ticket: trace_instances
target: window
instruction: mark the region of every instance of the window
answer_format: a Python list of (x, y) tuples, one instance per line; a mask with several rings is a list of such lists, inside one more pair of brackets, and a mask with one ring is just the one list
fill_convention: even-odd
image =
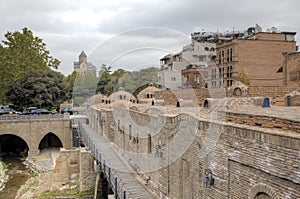
[(171, 81), (176, 81), (176, 78), (175, 77), (171, 77)]
[(206, 56), (201, 56), (200, 54), (199, 59), (200, 62), (205, 62), (206, 60)]
[(225, 59), (224, 55), (224, 51), (222, 51), (221, 54), (221, 60), (222, 58), (221, 62), (224, 63), (224, 59)]
[(196, 76), (195, 79), (196, 84), (200, 84), (200, 76)]
[(148, 134), (148, 153), (151, 153), (152, 151), (152, 143), (151, 139), (152, 139), (150, 134)]
[(231, 61), (230, 60), (230, 53), (228, 48), (227, 50), (227, 62)]
[(229, 61), (232, 62), (233, 58), (232, 59), (233, 55), (233, 51), (231, 47), (230, 52), (230, 56)]
[(131, 140), (132, 136), (132, 132), (131, 125), (129, 125), (129, 140)]
[(222, 68), (219, 68), (219, 77), (221, 80), (222, 76)]
[(209, 51), (209, 48), (207, 47), (205, 47), (205, 51)]
[(212, 69), (212, 79), (216, 79), (216, 69)]

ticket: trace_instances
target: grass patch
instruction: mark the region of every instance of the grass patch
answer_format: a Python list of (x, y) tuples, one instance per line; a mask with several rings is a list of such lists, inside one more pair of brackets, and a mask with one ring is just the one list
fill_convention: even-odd
[(1, 161), (1, 162), (3, 169), (4, 170), (8, 169), (8, 166), (5, 162)]
[(94, 189), (89, 190), (84, 192), (80, 192), (76, 189), (67, 189), (63, 190), (60, 190), (48, 191), (41, 193), (37, 199), (47, 199), (56, 197), (61, 196), (65, 196), (80, 197), (78, 198), (83, 197), (89, 195), (93, 195), (94, 193)]

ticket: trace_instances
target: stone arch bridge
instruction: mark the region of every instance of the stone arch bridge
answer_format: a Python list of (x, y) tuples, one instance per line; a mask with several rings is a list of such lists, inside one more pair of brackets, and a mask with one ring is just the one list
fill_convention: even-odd
[(63, 148), (67, 149), (71, 149), (71, 140), (70, 117), (67, 115), (30, 115), (26, 116), (0, 116), (0, 138), (6, 137), (6, 139), (0, 139), (0, 149), (2, 144), (6, 143), (7, 145), (11, 140), (7, 136), (17, 137), (24, 141), (27, 145), (28, 151), (28, 156), (39, 153), (40, 149), (39, 148), (42, 140), (46, 138), (50, 135), (56, 139)]

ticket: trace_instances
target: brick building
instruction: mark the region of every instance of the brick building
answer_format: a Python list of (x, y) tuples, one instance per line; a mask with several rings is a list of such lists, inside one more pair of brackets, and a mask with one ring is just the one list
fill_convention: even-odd
[[(251, 104), (245, 106), (246, 98), (233, 98), (227, 100), (225, 104), (230, 105), (228, 109), (214, 112), (215, 107), (199, 110), (195, 107), (184, 112), (176, 107), (149, 106), (135, 104), (129, 108), (116, 107), (112, 109), (105, 104), (100, 105), (91, 109), (87, 112), (91, 127), (98, 133), (112, 143), (118, 153), (130, 166), (141, 183), (153, 194), (153, 198), (172, 199), (194, 198), (221, 199), (227, 198), (234, 199), (261, 199), (300, 198), (299, 153), (300, 147), (299, 108), (281, 107), (272, 107), (267, 109)], [(242, 108), (238, 109), (239, 104)], [(295, 114), (291, 115), (292, 110)]]
[(288, 53), (284, 54), (283, 66), (283, 70), (284, 86), (300, 87), (300, 52), (296, 52), (294, 53)]
[(208, 71), (204, 69), (206, 68), (200, 67), (195, 67), (191, 65), (185, 69), (181, 71), (182, 81), (182, 87), (187, 88), (203, 88), (208, 86), (205, 84), (204, 77), (207, 77), (208, 75)]
[(246, 74), (250, 81), (250, 86), (283, 86), (283, 78), (281, 73), (277, 73), (278, 69), (282, 64), (282, 53), (289, 52), (295, 52), (296, 48), (295, 36), (296, 32), (283, 32), (279, 33), (273, 32), (259, 32), (244, 38), (236, 38), (226, 41), (217, 44), (217, 58), (216, 62), (219, 72), (223, 77), (224, 87), (230, 87), (237, 79), (238, 75), (242, 72)]

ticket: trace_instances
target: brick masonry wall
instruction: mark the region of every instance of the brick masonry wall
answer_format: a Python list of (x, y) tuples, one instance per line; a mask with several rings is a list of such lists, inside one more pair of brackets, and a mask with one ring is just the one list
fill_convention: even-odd
[[(211, 122), (204, 119), (198, 120), (187, 115), (183, 114), (176, 116), (170, 116), (166, 117), (165, 124), (158, 134), (153, 134), (151, 146), (153, 150), (159, 144), (162, 148), (166, 147), (169, 142), (175, 139), (178, 134), (186, 131), (179, 129), (189, 124), (196, 124), (198, 131), (192, 141), (182, 155), (176, 148), (169, 148), (178, 158), (171, 162), (164, 154), (159, 160), (162, 167), (160, 169), (149, 172), (137, 171), (144, 180), (144, 184), (155, 193), (158, 197), (165, 198), (209, 198), (213, 199), (234, 198), (254, 198), (258, 190), (263, 190), (274, 198), (300, 198), (300, 161), (299, 157), (300, 145), (300, 136), (296, 134), (286, 134), (284, 130), (267, 127), (265, 128), (229, 122)], [(140, 152), (147, 152), (149, 145), (146, 137), (142, 136), (138, 144), (133, 144), (129, 139), (129, 135), (125, 130), (125, 134), (115, 134), (116, 144), (121, 149), (124, 145), (124, 141), (126, 149), (130, 149), (134, 150), (138, 147)], [(215, 179), (215, 184), (209, 188), (204, 187), (205, 169), (210, 169)], [(139, 119), (140, 124), (147, 124), (149, 116), (138, 112), (134, 112), (130, 115)], [(181, 135), (183, 140), (188, 140), (191, 135), (187, 133)], [(124, 120), (120, 116), (120, 125), (128, 125), (128, 121)], [(138, 132), (142, 134), (144, 130), (134, 127), (133, 134)], [(152, 156), (154, 151), (151, 151), (150, 156)], [(168, 166), (162, 166), (168, 162)], [(123, 135), (125, 138), (123, 142)]]
[[(219, 57), (217, 57), (217, 61), (218, 67), (225, 67), (225, 82), (227, 79), (226, 75), (228, 66), (233, 66), (233, 81), (239, 72), (244, 71), (248, 76), (250, 80), (250, 86), (283, 86), (283, 73), (277, 73), (280, 66), (282, 66), (283, 57), (282, 53), (289, 52), (295, 52), (296, 48), (296, 42), (292, 42), (275, 40), (270, 39), (266, 40), (258, 39), (253, 39), (249, 40), (243, 39), (234, 39), (217, 45), (217, 55), (219, 55), (221, 51), (225, 51), (225, 62), (219, 65)], [(233, 61), (228, 63), (227, 62), (227, 49), (233, 49)], [(276, 34), (272, 36), (277, 37)]]
[(283, 70), (284, 75), (285, 79), (285, 85), (287, 86), (300, 87), (300, 53), (294, 53), (285, 55), (284, 54)]
[(53, 171), (53, 178), (51, 190), (55, 190), (61, 188), (61, 186), (71, 183), (79, 184), (79, 191), (85, 191), (90, 190), (95, 185), (96, 175), (94, 168), (94, 162), (93, 157), (90, 152), (89, 152), (84, 149), (79, 149), (77, 150), (61, 150), (60, 156), (57, 157), (55, 167)]
[(27, 144), (29, 148), (29, 152), (36, 152), (39, 150), (38, 148), (41, 141), (48, 133), (53, 133), (59, 138), (63, 145), (66, 150), (71, 148), (70, 119), (63, 119), (53, 120), (49, 120), (34, 120), (28, 121), (30, 120), (22, 121), (0, 121), (0, 127), (1, 131), (0, 134), (12, 134), (21, 137)]
[(202, 88), (198, 89), (190, 89), (170, 90), (166, 90), (155, 92), (154, 98), (158, 100), (164, 100), (165, 105), (172, 105), (176, 106), (177, 101), (182, 100), (191, 100), (194, 105), (198, 105), (202, 106), (204, 99), (209, 98), (210, 96), (210, 90), (205, 88)]
[(281, 86), (269, 87), (262, 87), (264, 86), (258, 87), (250, 86), (249, 89), (249, 96), (252, 97), (268, 97), (273, 105), (283, 106), (285, 105), (284, 98), (285, 95), (293, 91), (300, 91), (300, 87), (285, 87)]

